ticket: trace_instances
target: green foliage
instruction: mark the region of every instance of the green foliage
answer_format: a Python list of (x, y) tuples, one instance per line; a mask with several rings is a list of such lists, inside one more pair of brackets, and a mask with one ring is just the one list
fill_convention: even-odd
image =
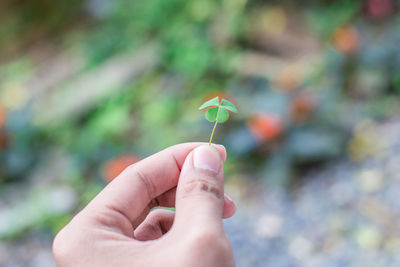
[(357, 0), (341, 0), (339, 1), (333, 1), (328, 6), (319, 4), (310, 9), (308, 13), (307, 20), (310, 27), (312, 29), (320, 36), (325, 39), (329, 38), (335, 29), (340, 26), (347, 23), (360, 11), (361, 7), (361, 1)]
[(224, 14), (225, 20), (218, 22), (218, 27), (227, 28), (227, 39), (234, 35), (236, 23), (243, 14), (241, 10), (243, 5), (219, 1), (205, 0), (194, 0), (190, 1), (180, 0), (165, 1), (161, 0), (135, 1), (115, 0), (106, 20), (102, 21), (97, 28), (87, 34), (86, 41), (86, 53), (88, 57), (90, 66), (98, 64), (122, 50), (130, 49), (151, 42), (157, 42), (161, 47), (162, 67), (168, 70), (177, 72), (189, 79), (197, 80), (202, 76), (211, 72), (226, 74), (232, 70), (232, 58), (236, 53), (236, 45), (222, 46), (215, 41), (216, 37), (213, 31), (216, 26), (215, 15)]

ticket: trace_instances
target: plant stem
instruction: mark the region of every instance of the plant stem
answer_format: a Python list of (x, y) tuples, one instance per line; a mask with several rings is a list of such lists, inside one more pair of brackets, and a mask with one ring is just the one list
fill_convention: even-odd
[(209, 142), (209, 145), (211, 145), (212, 140), (216, 127), (218, 123), (218, 121), (216, 120), (211, 134)]

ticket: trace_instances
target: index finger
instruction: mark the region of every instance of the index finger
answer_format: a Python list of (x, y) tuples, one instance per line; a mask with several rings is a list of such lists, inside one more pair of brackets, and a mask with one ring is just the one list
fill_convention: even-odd
[[(157, 153), (134, 164), (129, 167), (101, 191), (92, 201), (88, 206), (99, 208), (106, 208), (114, 210), (123, 215), (132, 222), (139, 216), (152, 199), (177, 186), (181, 169), (187, 156), (192, 150), (201, 145), (206, 143), (197, 143), (185, 143), (172, 146)], [(222, 159), (226, 160), (226, 152), (224, 146), (216, 146), (220, 154)]]

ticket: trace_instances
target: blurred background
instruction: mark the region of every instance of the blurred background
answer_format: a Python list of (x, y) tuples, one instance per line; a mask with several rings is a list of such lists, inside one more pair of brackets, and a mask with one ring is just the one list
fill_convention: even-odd
[(399, 0), (321, 0), (295, 1), (227, 0), (57, 0), (1, 0), (0, 5), (0, 266), (55, 266), (50, 249), (53, 236), (110, 181), (127, 166), (170, 145), (190, 141), (208, 141), (213, 124), (205, 120), (198, 108), (202, 102), (219, 94), (236, 104), (239, 110), (229, 121), (217, 127), (214, 141), (225, 145), (229, 154), (226, 166), (226, 190), (238, 204), (238, 213), (225, 224), (239, 266), (400, 266), (400, 139), (400, 29)]

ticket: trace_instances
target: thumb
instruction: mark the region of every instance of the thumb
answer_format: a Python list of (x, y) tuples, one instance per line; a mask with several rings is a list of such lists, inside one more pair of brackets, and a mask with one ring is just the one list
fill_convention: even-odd
[(182, 168), (177, 186), (176, 199), (176, 215), (175, 222), (177, 227), (183, 227), (187, 229), (189, 227), (222, 227), (222, 218), (224, 202), (224, 185), (223, 162), (219, 153), (212, 145), (202, 145), (193, 150), (187, 157)]

